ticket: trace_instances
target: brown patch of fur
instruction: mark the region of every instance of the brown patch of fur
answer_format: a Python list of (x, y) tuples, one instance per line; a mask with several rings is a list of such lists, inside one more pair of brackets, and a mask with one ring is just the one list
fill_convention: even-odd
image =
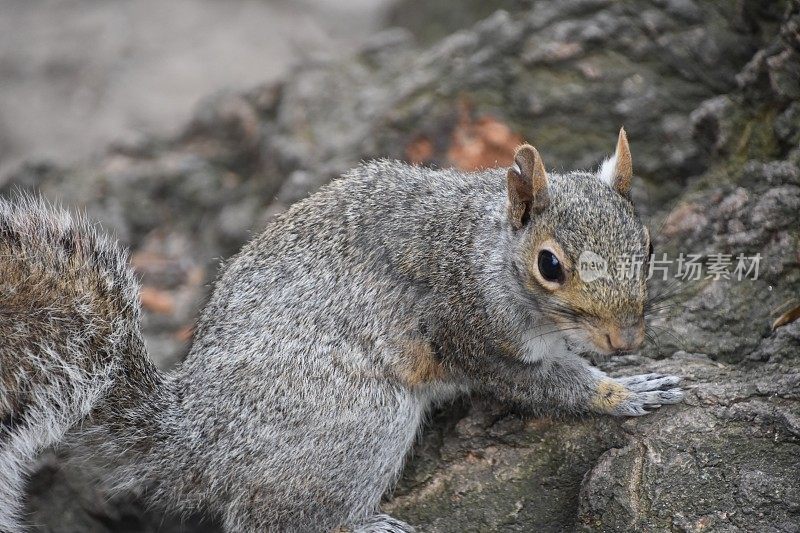
[(397, 372), (402, 382), (408, 386), (413, 387), (427, 383), (443, 379), (444, 375), (444, 370), (441, 364), (437, 360), (432, 346), (428, 342), (421, 340), (409, 340), (401, 346), (402, 353), (400, 366), (398, 365)]
[(596, 392), (591, 401), (591, 407), (597, 411), (609, 413), (613, 411), (629, 397), (631, 393), (622, 385), (610, 379), (603, 379), (598, 384)]
[(612, 302), (609, 304), (601, 304), (596, 301), (591, 300), (588, 296), (582, 295), (570, 300), (570, 307), (574, 302), (583, 313), (595, 319), (598, 328), (606, 333), (613, 331), (618, 331), (620, 327), (624, 326), (627, 320), (631, 320), (635, 317), (641, 317), (643, 313), (644, 301), (644, 295), (638, 299), (630, 298)]

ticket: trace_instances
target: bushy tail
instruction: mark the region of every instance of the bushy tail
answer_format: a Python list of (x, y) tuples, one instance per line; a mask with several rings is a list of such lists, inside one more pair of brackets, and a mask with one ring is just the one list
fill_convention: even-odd
[[(20, 531), (19, 517), (25, 475), (38, 450), (61, 440), (67, 431), (91, 414), (101, 419), (105, 431), (124, 433), (131, 424), (125, 413), (133, 413), (130, 418), (141, 416), (141, 402), (163, 386), (163, 378), (148, 359), (139, 327), (138, 285), (127, 263), (126, 255), (115, 242), (99, 234), (85, 221), (62, 210), (54, 209), (40, 199), (22, 198), (14, 203), (0, 199), (0, 531)], [(98, 408), (99, 404), (115, 405), (113, 413)]]

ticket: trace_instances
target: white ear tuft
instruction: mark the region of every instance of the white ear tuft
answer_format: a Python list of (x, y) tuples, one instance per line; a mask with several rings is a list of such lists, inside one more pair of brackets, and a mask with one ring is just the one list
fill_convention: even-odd
[(609, 186), (613, 186), (616, 175), (617, 157), (617, 153), (613, 156), (605, 159), (597, 173), (598, 179)]
[(604, 161), (596, 175), (599, 180), (613, 188), (617, 192), (624, 197), (630, 199), (630, 195), (632, 172), (632, 161), (630, 149), (624, 128), (620, 128), (617, 145), (614, 155)]

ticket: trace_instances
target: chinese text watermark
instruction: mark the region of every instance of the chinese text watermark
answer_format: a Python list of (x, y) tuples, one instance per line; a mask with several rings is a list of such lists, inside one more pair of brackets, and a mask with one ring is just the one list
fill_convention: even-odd
[(665, 253), (648, 256), (639, 254), (621, 255), (610, 261), (591, 251), (584, 251), (579, 258), (578, 268), (581, 279), (587, 283), (603, 278), (614, 279), (637, 279), (643, 276), (646, 280), (655, 279), (678, 279), (686, 281), (713, 280), (734, 280), (741, 281), (747, 279), (758, 280), (761, 258), (760, 252), (754, 255), (713, 253), (709, 255), (680, 253), (677, 257), (670, 257)]

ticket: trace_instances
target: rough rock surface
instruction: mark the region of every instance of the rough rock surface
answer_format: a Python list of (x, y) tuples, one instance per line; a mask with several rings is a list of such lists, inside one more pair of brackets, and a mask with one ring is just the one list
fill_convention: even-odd
[[(656, 371), (684, 375), (687, 401), (638, 419), (530, 420), (481, 398), (465, 399), (435, 412), (386, 508), (425, 531), (553, 531), (581, 529), (604, 531), (800, 531), (800, 322), (790, 321), (800, 299), (800, 2), (742, 2), (570, 0), (519, 4), (520, 11), (501, 12), (429, 46), (415, 45), (413, 35), (436, 34), (418, 22), (378, 35), (358, 56), (341, 63), (306, 64), (279, 84), (209, 98), (180, 136), (112, 148), (106, 156), (69, 169), (34, 163), (0, 181), (0, 193), (30, 188), (85, 210), (134, 249), (133, 263), (143, 277), (147, 340), (153, 356), (168, 367), (185, 353), (194, 317), (221, 258), (227, 257), (276, 213), (362, 159), (389, 155), (423, 164), (471, 168), (507, 163), (513, 147), (523, 139), (535, 143), (551, 168), (593, 167), (612, 149), (618, 125), (626, 125), (639, 177), (633, 196), (652, 228), (657, 253), (762, 254), (759, 280), (707, 279), (653, 283), (665, 299), (652, 310), (653, 342), (641, 354), (600, 363), (617, 375)], [(50, 452), (31, 482), (31, 520), (43, 531), (207, 531), (213, 527), (145, 511), (128, 499), (108, 501)]]

